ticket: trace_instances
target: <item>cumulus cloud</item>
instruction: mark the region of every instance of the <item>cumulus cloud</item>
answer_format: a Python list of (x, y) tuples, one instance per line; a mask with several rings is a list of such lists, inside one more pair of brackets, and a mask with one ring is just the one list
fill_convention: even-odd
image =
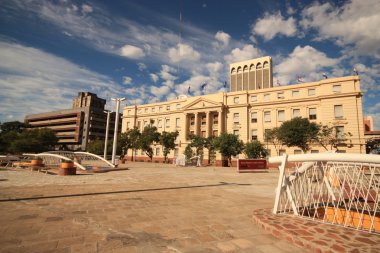
[(338, 63), (340, 59), (329, 58), (325, 53), (321, 52), (314, 48), (310, 46), (300, 47), (302, 46), (297, 46), (289, 56), (283, 59), (281, 63), (275, 66), (274, 71), (276, 76), (279, 80), (281, 84), (288, 84), (296, 79), (296, 75), (301, 75), (305, 76), (305, 81), (312, 81), (316, 80), (321, 79), (322, 69), (326, 67), (331, 67)]
[(152, 86), (150, 88), (150, 92), (156, 96), (156, 97), (161, 98), (167, 95), (170, 91), (170, 87), (169, 87), (165, 85), (164, 85), (160, 87)]
[(163, 65), (161, 66), (162, 68), (159, 74), (159, 76), (164, 80), (164, 84), (170, 87), (174, 86), (174, 80), (175, 80), (178, 78), (172, 74), (176, 72), (176, 70), (172, 67), (171, 67), (168, 65)]
[(131, 77), (125, 76), (123, 78), (123, 84), (127, 85), (131, 84), (133, 79)]
[(215, 35), (215, 39), (218, 41), (215, 43), (214, 44), (215, 46), (224, 48), (228, 46), (230, 42), (231, 38), (232, 37), (228, 34), (222, 31), (218, 31)]
[(214, 62), (212, 63), (207, 63), (206, 66), (207, 70), (208, 70), (210, 75), (213, 76), (218, 75), (221, 70), (222, 70), (223, 66), (223, 64), (219, 62)]
[(180, 43), (174, 48), (170, 48), (168, 51), (168, 55), (170, 59), (173, 63), (175, 63), (183, 61), (196, 61), (200, 59), (200, 53), (195, 50), (194, 48), (189, 45), (181, 43)]
[(146, 68), (147, 70), (147, 66), (143, 63), (138, 63), (137, 66), (138, 64), (138, 69), (141, 71), (145, 70)]
[(72, 63), (64, 59), (38, 49), (31, 47), (27, 47), (19, 44), (0, 41), (0, 54), (2, 58), (0, 62), (0, 84), (1, 90), (0, 99), (1, 103), (0, 110), (0, 120), (11, 116), (16, 120), (24, 120), (25, 113), (32, 114), (61, 109), (70, 108), (72, 99), (76, 96), (78, 91), (88, 91), (96, 93), (100, 97), (108, 99), (113, 95), (119, 95), (123, 94), (121, 87), (114, 82), (107, 76), (94, 72)]
[(288, 37), (295, 36), (297, 31), (296, 23), (295, 19), (291, 17), (285, 20), (279, 11), (277, 14), (273, 14), (271, 15), (267, 13), (252, 26), (252, 31), (253, 35), (258, 35), (262, 36), (265, 40), (269, 40), (273, 39), (276, 35), (283, 35)]
[(92, 6), (91, 6), (87, 4), (82, 4), (82, 12), (85, 13), (89, 13), (93, 12), (93, 10)]
[(311, 6), (303, 10), (302, 15), (303, 19), (300, 22), (305, 29), (315, 29), (318, 33), (315, 39), (317, 40), (330, 39), (336, 42), (337, 45), (342, 46), (348, 46), (353, 45), (353, 49), (345, 52), (351, 55), (360, 55), (365, 56), (372, 55), (380, 59), (380, 35), (379, 31), (380, 17), (380, 2), (377, 0), (352, 0), (344, 3), (343, 6), (339, 7), (334, 6), (329, 2), (322, 4), (317, 2)]
[(242, 49), (238, 48), (233, 49), (229, 55), (224, 56), (224, 58), (229, 64), (235, 62), (247, 60), (259, 57), (261, 53), (259, 49), (249, 44), (245, 44)]
[(159, 76), (157, 74), (151, 73), (150, 76), (151, 80), (156, 83), (159, 79)]
[(144, 57), (145, 55), (144, 51), (140, 48), (132, 45), (124, 45), (120, 50), (120, 54), (125, 57), (133, 59), (139, 59)]

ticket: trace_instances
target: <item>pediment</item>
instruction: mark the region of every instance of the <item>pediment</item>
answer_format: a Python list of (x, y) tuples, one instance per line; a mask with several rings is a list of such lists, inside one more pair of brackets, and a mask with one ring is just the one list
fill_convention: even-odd
[(207, 99), (203, 98), (199, 98), (194, 101), (183, 107), (184, 110), (200, 109), (205, 108), (215, 108), (223, 106), (221, 102), (217, 102)]

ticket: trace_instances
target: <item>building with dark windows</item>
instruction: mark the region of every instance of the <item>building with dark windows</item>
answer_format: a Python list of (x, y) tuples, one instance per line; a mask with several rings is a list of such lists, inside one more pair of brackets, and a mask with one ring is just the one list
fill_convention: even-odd
[[(105, 109), (106, 100), (96, 96), (98, 95), (88, 92), (79, 92), (77, 97), (73, 101), (73, 105), (71, 109), (67, 109), (43, 113), (28, 115), (25, 118), (25, 123), (29, 124), (34, 128), (40, 128), (45, 127), (53, 129), (55, 131), (58, 138), (59, 147), (56, 149), (86, 150), (87, 144), (92, 141), (97, 139), (104, 140), (105, 138), (107, 115), (104, 111)], [(113, 138), (115, 117), (115, 113), (110, 113), (109, 139)], [(121, 126), (121, 120), (119, 120), (120, 124)]]

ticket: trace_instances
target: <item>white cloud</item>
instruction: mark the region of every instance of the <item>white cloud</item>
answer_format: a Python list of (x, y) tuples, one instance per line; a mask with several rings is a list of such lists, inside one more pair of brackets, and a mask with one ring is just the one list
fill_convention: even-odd
[(176, 70), (174, 68), (167, 65), (162, 65), (162, 70), (160, 71), (159, 76), (164, 80), (165, 80), (164, 84), (170, 87), (174, 86), (174, 80), (175, 80), (178, 78), (172, 74), (176, 72)]
[(146, 68), (147, 70), (147, 66), (143, 63), (138, 63), (137, 66), (138, 64), (138, 69), (141, 71), (145, 70)]
[(159, 79), (159, 76), (157, 74), (151, 73), (150, 76), (151, 80), (156, 83)]
[(164, 85), (160, 87), (152, 86), (150, 88), (150, 92), (155, 96), (159, 98), (161, 98), (168, 94), (170, 91), (170, 87), (169, 87), (165, 85)]
[(132, 45), (124, 45), (120, 50), (120, 54), (125, 57), (133, 59), (139, 59), (144, 57), (145, 55), (144, 51), (140, 48)]
[(359, 55), (366, 56), (371, 55), (380, 58), (380, 35), (379, 31), (380, 17), (380, 2), (377, 0), (354, 0), (345, 2), (343, 6), (339, 8), (332, 5), (328, 2), (323, 4), (317, 3), (303, 10), (302, 15), (304, 19), (300, 22), (305, 29), (315, 29), (319, 32), (316, 36), (316, 40), (330, 39), (336, 42), (337, 45), (344, 46), (354, 45), (354, 49), (345, 51), (347, 54), (354, 55)]
[(254, 47), (251, 45), (249, 44), (245, 44), (242, 49), (238, 48), (233, 49), (230, 54), (225, 56), (224, 58), (227, 62), (229, 64), (236, 62), (241, 61), (247, 60), (259, 57), (261, 53), (259, 49)]
[(132, 78), (127, 76), (123, 76), (123, 84), (127, 85), (131, 84), (133, 79)]
[(223, 44), (219, 46), (225, 47), (229, 45), (231, 38), (232, 37), (228, 34), (222, 31), (218, 31), (215, 35), (215, 39), (219, 42)]
[(68, 61), (64, 59), (38, 49), (17, 44), (0, 41), (0, 54), (2, 59), (0, 62), (0, 84), (1, 90), (0, 99), (1, 103), (0, 110), (0, 121), (7, 117), (11, 116), (18, 120), (23, 120), (25, 114), (30, 114), (62, 109), (70, 108), (72, 99), (77, 95), (78, 91), (88, 91), (96, 93), (100, 97), (108, 99), (113, 95), (119, 95), (123, 94), (121, 87), (115, 83), (107, 76), (96, 73)]
[(189, 45), (181, 43), (180, 43), (174, 48), (170, 48), (168, 51), (168, 55), (170, 59), (173, 63), (175, 63), (183, 61), (196, 61), (200, 59), (200, 55), (194, 48)]
[(271, 15), (267, 13), (252, 26), (252, 31), (253, 35), (258, 35), (263, 36), (265, 40), (269, 40), (273, 39), (276, 35), (284, 35), (288, 37), (295, 36), (297, 31), (295, 19), (291, 17), (288, 19), (286, 21), (279, 11), (277, 14), (273, 14)]
[(214, 62), (212, 63), (207, 63), (206, 66), (207, 70), (208, 70), (210, 75), (212, 76), (219, 75), (219, 73), (222, 69), (223, 68), (223, 64), (219, 62)]
[(326, 67), (331, 67), (335, 65), (340, 61), (337, 59), (327, 57), (325, 53), (321, 52), (310, 46), (300, 47), (302, 46), (297, 46), (289, 56), (283, 59), (281, 63), (275, 66), (274, 70), (276, 78), (273, 79), (279, 79), (281, 85), (290, 83), (295, 81), (297, 75), (301, 75), (305, 77), (305, 81), (311, 81), (318, 80), (322, 78), (322, 69)]
[(89, 13), (93, 12), (93, 10), (92, 6), (91, 6), (87, 4), (82, 4), (82, 12), (85, 13)]

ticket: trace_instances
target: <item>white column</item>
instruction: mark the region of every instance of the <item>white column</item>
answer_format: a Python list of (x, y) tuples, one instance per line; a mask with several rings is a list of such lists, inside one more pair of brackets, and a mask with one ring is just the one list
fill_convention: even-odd
[(218, 136), (220, 136), (222, 132), (222, 110), (218, 111)]
[(211, 112), (209, 111), (207, 112), (206, 113), (206, 138), (210, 136), (210, 126), (211, 128), (210, 121), (210, 114)]
[(109, 127), (110, 115), (110, 111), (106, 111), (107, 115), (106, 129), (105, 138), (104, 156), (104, 159), (107, 160), (107, 151), (108, 141)]
[(116, 101), (115, 121), (114, 138), (113, 144), (112, 159), (112, 164), (116, 165), (115, 164), (116, 149), (117, 145), (118, 129), (119, 116), (120, 102), (126, 99), (124, 98), (120, 98), (118, 99), (111, 99), (115, 101)]
[(194, 112), (195, 120), (195, 127), (194, 125), (195, 129), (195, 135), (199, 135), (199, 117), (198, 119), (199, 114), (197, 111), (195, 114)]

